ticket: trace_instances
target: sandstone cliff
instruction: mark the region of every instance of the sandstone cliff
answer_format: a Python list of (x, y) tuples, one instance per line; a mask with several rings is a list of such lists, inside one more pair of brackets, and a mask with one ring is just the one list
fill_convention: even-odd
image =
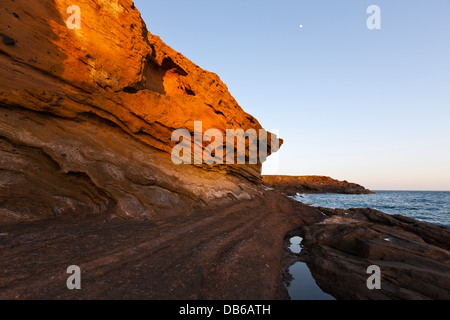
[(297, 193), (327, 193), (350, 194), (371, 194), (373, 192), (357, 184), (346, 182), (348, 181), (339, 181), (329, 177), (317, 176), (264, 176), (263, 179), (265, 185), (269, 187), (290, 195), (294, 195)]
[(59, 217), (113, 214), (123, 217), (154, 217), (170, 214), (189, 214), (195, 208), (213, 207), (240, 199), (249, 199), (259, 192), (261, 163), (254, 165), (216, 166), (177, 166), (172, 163), (170, 153), (175, 143), (170, 140), (174, 129), (194, 130), (194, 121), (203, 121), (203, 129), (262, 129), (257, 120), (243, 111), (217, 75), (203, 70), (150, 33), (131, 0), (78, 0), (77, 4), (81, 11), (81, 29), (69, 29), (66, 23), (71, 14), (66, 11), (74, 2), (63, 0), (2, 0), (0, 18), (0, 224)]

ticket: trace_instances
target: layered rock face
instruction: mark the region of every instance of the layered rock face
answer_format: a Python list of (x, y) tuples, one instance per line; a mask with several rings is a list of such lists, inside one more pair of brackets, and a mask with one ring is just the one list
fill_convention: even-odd
[(319, 176), (264, 176), (263, 178), (264, 184), (289, 195), (294, 195), (297, 193), (327, 193), (350, 194), (370, 194), (374, 193), (360, 185), (354, 183), (350, 183), (346, 181), (339, 181), (329, 177)]
[(0, 17), (0, 224), (58, 217), (82, 217), (88, 215), (113, 214), (122, 217), (154, 217), (171, 214), (188, 214), (196, 208), (209, 208), (241, 199), (249, 199), (259, 193), (261, 163), (254, 165), (199, 166), (187, 165), (177, 166), (172, 163), (170, 153), (177, 142), (171, 141), (172, 131), (183, 128), (193, 133), (195, 121), (203, 121), (203, 131), (213, 128), (223, 131), (227, 129), (262, 129), (257, 120), (243, 111), (217, 75), (204, 70), (167, 46), (157, 37), (148, 32), (139, 12), (130, 0), (79, 0), (81, 29), (68, 29), (67, 21), (73, 13), (68, 8), (74, 3), (63, 0), (3, 0)]

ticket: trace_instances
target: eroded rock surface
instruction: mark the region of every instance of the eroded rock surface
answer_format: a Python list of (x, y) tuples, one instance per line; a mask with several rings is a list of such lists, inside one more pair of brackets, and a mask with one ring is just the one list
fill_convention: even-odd
[[(183, 299), (216, 299), (239, 300), (288, 299), (287, 293), (281, 280), (282, 258), (284, 251), (284, 238), (287, 232), (304, 225), (320, 221), (322, 215), (316, 210), (283, 197), (275, 192), (266, 192), (252, 200), (241, 200), (214, 210), (201, 210), (190, 216), (178, 216), (166, 219), (142, 221), (91, 217), (78, 222), (58, 221), (50, 223), (43, 221), (0, 227), (0, 299)], [(78, 265), (82, 273), (82, 290), (67, 290), (67, 267), (74, 264)]]
[(66, 11), (74, 2), (63, 0), (4, 0), (0, 9), (0, 158), (0, 224), (4, 224), (57, 217), (80, 217), (91, 215), (113, 214), (124, 218), (153, 217), (169, 214), (191, 214), (195, 208), (209, 208), (260, 195), (261, 163), (253, 165), (203, 166), (176, 166), (171, 162), (170, 153), (177, 142), (171, 141), (172, 131), (183, 128), (193, 133), (195, 121), (203, 121), (203, 132), (209, 129), (262, 129), (257, 120), (243, 111), (217, 75), (203, 70), (150, 33), (133, 3), (128, 0), (81, 0), (76, 3), (81, 9), (81, 29), (69, 29), (66, 22), (72, 14)]

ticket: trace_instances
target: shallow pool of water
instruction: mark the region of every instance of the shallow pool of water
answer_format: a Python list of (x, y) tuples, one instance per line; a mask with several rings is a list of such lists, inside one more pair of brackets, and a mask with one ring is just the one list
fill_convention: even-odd
[[(335, 298), (330, 295), (326, 293), (318, 286), (309, 269), (306, 263), (302, 262), (297, 262), (289, 268), (289, 273), (292, 275), (293, 279), (290, 284), (287, 288), (291, 300), (335, 300)], [(291, 244), (289, 248), (292, 252), (297, 254), (301, 252), (302, 248), (301, 243), (303, 239), (300, 237), (294, 237), (290, 239)]]

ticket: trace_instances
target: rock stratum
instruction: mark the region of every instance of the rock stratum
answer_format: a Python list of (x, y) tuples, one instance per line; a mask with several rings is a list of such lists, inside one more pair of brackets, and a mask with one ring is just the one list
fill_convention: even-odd
[(264, 176), (263, 179), (264, 184), (269, 187), (277, 190), (289, 195), (294, 195), (298, 193), (326, 193), (349, 194), (369, 194), (374, 193), (360, 185), (346, 181), (340, 181), (324, 176)]
[[(183, 128), (193, 133), (195, 121), (203, 121), (203, 132), (211, 128), (223, 131), (227, 129), (262, 129), (257, 120), (242, 110), (218, 76), (199, 67), (149, 32), (133, 2), (128, 0), (81, 0), (76, 2), (80, 9), (81, 29), (69, 29), (67, 23), (73, 12), (67, 10), (74, 2), (62, 0), (3, 0), (0, 16), (0, 225), (60, 217), (78, 218), (88, 216), (113, 215), (125, 218), (155, 218), (166, 215), (190, 214), (197, 209), (206, 209), (244, 199), (250, 199), (260, 193), (261, 164), (216, 166), (192, 165), (177, 166), (172, 163), (170, 153), (177, 142), (171, 141), (172, 131)], [(269, 132), (269, 152), (272, 137)]]

